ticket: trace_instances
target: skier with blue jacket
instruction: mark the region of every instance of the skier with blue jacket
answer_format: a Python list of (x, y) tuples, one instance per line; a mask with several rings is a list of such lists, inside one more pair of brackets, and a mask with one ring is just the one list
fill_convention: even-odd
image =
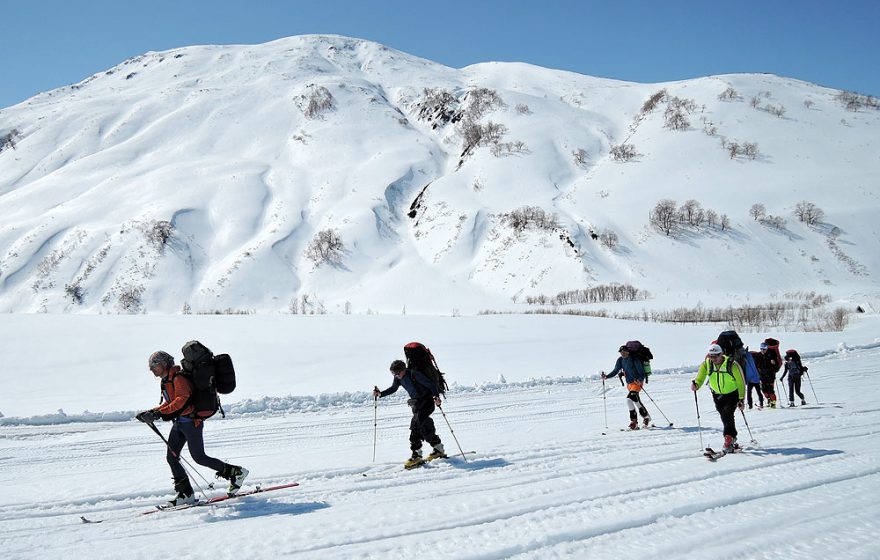
[(646, 380), (646, 376), (642, 360), (632, 355), (628, 350), (625, 344), (619, 347), (620, 356), (617, 360), (614, 369), (608, 374), (603, 374), (603, 379), (607, 379), (618, 375), (625, 378), (628, 391), (626, 399), (630, 418), (629, 430), (638, 430), (637, 411), (643, 417), (643, 424), (647, 429), (651, 424), (651, 419), (647, 410), (640, 400), (640, 393)]
[[(407, 368), (405, 363), (400, 360), (396, 360), (391, 363), (390, 370), (395, 379), (389, 388), (381, 391), (374, 387), (373, 397), (384, 397), (394, 393), (402, 386), (411, 397), (406, 403), (411, 407), (413, 414), (410, 426), (410, 446), (412, 454), (404, 466), (410, 468), (431, 460), (446, 457), (441, 439), (437, 434), (431, 414), (442, 404), (437, 384), (420, 371), (414, 368)], [(432, 447), (432, 452), (423, 460), (421, 449), (424, 440)]]

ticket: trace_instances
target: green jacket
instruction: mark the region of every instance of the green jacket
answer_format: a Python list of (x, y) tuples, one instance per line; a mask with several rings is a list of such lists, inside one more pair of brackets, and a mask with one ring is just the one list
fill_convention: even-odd
[(707, 358), (701, 365), (697, 376), (694, 382), (698, 389), (703, 385), (707, 377), (709, 378), (709, 384), (710, 388), (714, 393), (721, 394), (728, 394), (737, 391), (739, 400), (743, 400), (745, 396), (745, 388), (744, 377), (740, 365), (726, 356), (720, 367), (716, 369), (715, 365)]

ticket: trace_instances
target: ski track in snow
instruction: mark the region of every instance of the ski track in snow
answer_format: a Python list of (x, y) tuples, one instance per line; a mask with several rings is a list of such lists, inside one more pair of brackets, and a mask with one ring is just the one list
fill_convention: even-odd
[[(434, 418), (451, 458), (411, 471), (403, 471), (409, 414), (402, 401), (379, 402), (377, 460), (372, 464), (373, 405), (258, 418), (246, 416), (208, 424), (207, 448), (220, 458), (227, 454), (252, 469), (251, 483), (301, 482), (298, 488), (228, 502), (222, 505), (143, 517), (137, 515), (166, 498), (168, 476), (161, 442), (139, 424), (114, 422), (44, 426), (5, 426), (0, 434), (0, 478), (8, 490), (0, 502), (0, 528), (5, 558), (118, 558), (122, 549), (132, 558), (154, 558), (162, 542), (201, 539), (196, 557), (227, 558), (256, 557), (327, 558), (394, 558), (441, 554), (450, 558), (619, 558), (645, 555), (661, 558), (878, 558), (880, 551), (875, 538), (879, 520), (880, 458), (876, 443), (879, 406), (851, 391), (872, 382), (880, 349), (870, 348), (849, 353), (844, 360), (829, 354), (813, 382), (825, 405), (746, 412), (757, 445), (752, 445), (741, 415), (737, 423), (745, 450), (712, 463), (701, 458), (689, 374), (654, 377), (647, 390), (675, 424), (668, 428), (655, 405), (645, 398), (658, 429), (619, 432), (626, 419), (623, 389), (609, 386), (606, 404), (610, 429), (604, 430), (603, 400), (594, 383), (500, 389), (486, 394), (451, 394), (443, 408), (464, 448), (479, 451), (464, 462), (439, 410)], [(706, 391), (699, 392), (703, 444), (718, 445), (721, 425)], [(81, 523), (78, 516), (105, 521), (98, 525)]]

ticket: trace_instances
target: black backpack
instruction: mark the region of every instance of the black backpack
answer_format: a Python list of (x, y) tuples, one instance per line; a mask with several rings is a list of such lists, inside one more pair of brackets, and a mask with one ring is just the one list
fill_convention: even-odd
[(181, 361), (182, 373), (192, 380), (193, 390), (190, 401), (194, 408), (192, 418), (205, 419), (214, 415), (219, 409), (224, 417), (218, 394), (229, 394), (235, 389), (236, 383), (234, 367), (230, 357), (226, 354), (214, 355), (210, 350), (198, 341), (193, 340), (186, 343), (182, 349), (183, 357)]
[(434, 382), (437, 387), (440, 394), (444, 394), (448, 387), (443, 373), (439, 370), (434, 357), (430, 350), (424, 345), (418, 342), (412, 342), (404, 345), (404, 352), (407, 359), (407, 368), (412, 368), (421, 372), (427, 377)]
[(744, 349), (744, 345), (739, 335), (733, 330), (728, 330), (720, 333), (717, 339), (717, 344), (721, 347), (724, 354), (728, 356), (732, 356), (740, 351)]
[(629, 354), (642, 361), (645, 374), (645, 381), (647, 382), (652, 371), (650, 362), (653, 358), (653, 354), (648, 347), (643, 345), (640, 341), (634, 340), (636, 341), (628, 341), (625, 346)]

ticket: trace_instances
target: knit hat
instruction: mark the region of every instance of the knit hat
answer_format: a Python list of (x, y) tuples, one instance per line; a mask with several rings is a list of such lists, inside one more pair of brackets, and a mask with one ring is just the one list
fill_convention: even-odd
[(716, 344), (711, 344), (708, 349), (708, 354), (711, 356), (715, 356), (723, 354), (723, 351), (720, 345)]
[(148, 368), (152, 368), (159, 364), (164, 365), (169, 368), (174, 365), (174, 359), (171, 355), (166, 352), (162, 351), (156, 351), (149, 356), (148, 363)]

